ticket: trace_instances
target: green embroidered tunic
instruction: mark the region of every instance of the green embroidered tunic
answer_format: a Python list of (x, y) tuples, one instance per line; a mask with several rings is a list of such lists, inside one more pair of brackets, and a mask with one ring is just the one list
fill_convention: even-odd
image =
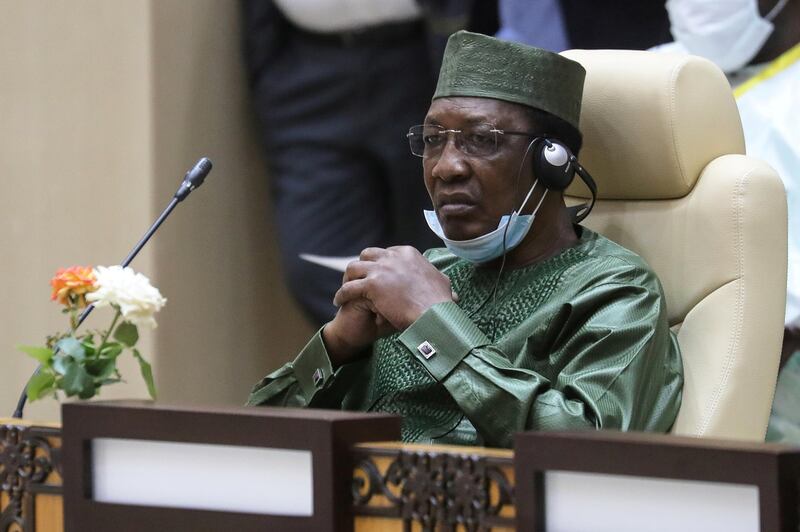
[[(679, 346), (667, 323), (664, 298), (658, 278), (640, 257), (584, 227), (578, 244), (534, 265), (502, 273), (494, 298), (491, 293), (497, 279), (496, 270), (477, 267), (440, 248), (425, 253), (431, 262), (449, 278), (460, 302), (441, 303), (430, 308), (406, 330), (376, 341), (369, 356), (333, 371), (319, 331), (294, 360), (261, 380), (253, 389), (247, 404), (298, 406), (395, 413), (403, 417), (402, 437), (403, 441), (511, 447), (513, 433), (524, 430), (560, 430), (596, 428), (666, 432), (673, 424), (680, 402), (683, 380)], [(426, 342), (435, 350), (432, 355), (422, 346)]]

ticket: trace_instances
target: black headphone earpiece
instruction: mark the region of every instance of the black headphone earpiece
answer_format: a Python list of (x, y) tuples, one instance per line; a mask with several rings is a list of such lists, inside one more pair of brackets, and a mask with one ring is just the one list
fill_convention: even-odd
[(562, 192), (569, 186), (577, 173), (589, 189), (592, 197), (590, 202), (568, 208), (573, 218), (575, 223), (579, 223), (588, 216), (595, 204), (597, 195), (597, 186), (591, 175), (578, 163), (577, 159), (566, 145), (555, 139), (542, 138), (534, 141), (538, 143), (533, 148), (532, 166), (535, 179), (548, 189)]
[(547, 188), (552, 190), (563, 191), (571, 184), (575, 174), (575, 168), (572, 162), (573, 157), (569, 148), (557, 140), (543, 138), (534, 149), (532, 163), (534, 178)]

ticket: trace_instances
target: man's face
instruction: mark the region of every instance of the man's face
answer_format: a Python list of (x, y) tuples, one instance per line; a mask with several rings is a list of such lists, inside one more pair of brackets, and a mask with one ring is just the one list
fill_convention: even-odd
[[(518, 208), (532, 184), (532, 172), (528, 156), (517, 181), (518, 172), (527, 147), (533, 137), (499, 135), (497, 153), (487, 157), (476, 157), (462, 153), (456, 146), (455, 139), (451, 134), (438, 156), (423, 157), (424, 178), (426, 187), (446, 236), (454, 240), (466, 240), (485, 234), (497, 228), (500, 218)], [(438, 98), (432, 102), (425, 120), (425, 125), (437, 125), (447, 129), (467, 131), (483, 124), (490, 124), (500, 130), (528, 132), (532, 130), (522, 106), (489, 98), (467, 97)], [(528, 204), (540, 196), (538, 191)]]

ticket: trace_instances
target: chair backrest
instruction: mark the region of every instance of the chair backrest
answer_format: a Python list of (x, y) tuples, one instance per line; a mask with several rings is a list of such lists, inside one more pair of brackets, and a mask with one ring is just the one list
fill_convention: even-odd
[[(598, 183), (598, 204), (584, 224), (641, 255), (659, 275), (666, 295), (670, 325), (676, 330), (683, 357), (685, 380), (682, 405), (672, 431), (678, 434), (756, 440), (764, 440), (778, 370), (785, 303), (787, 251), (785, 191), (777, 174), (768, 164), (744, 155), (744, 141), (737, 108), (726, 78), (714, 64), (698, 57), (633, 51), (573, 50), (563, 54), (583, 64), (587, 71), (581, 122), (585, 145), (579, 158)], [(586, 197), (586, 192), (576, 178), (566, 197)]]

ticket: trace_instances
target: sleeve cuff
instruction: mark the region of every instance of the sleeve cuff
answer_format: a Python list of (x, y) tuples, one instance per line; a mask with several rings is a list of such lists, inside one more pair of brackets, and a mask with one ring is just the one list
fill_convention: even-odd
[(322, 338), (320, 329), (309, 341), (296, 358), (292, 364), (295, 376), (307, 404), (309, 404), (317, 391), (327, 386), (330, 381), (334, 376), (332, 365)]
[(426, 368), (437, 381), (442, 381), (472, 349), (490, 344), (489, 340), (464, 311), (453, 302), (443, 302), (431, 307), (400, 335), (398, 339)]

